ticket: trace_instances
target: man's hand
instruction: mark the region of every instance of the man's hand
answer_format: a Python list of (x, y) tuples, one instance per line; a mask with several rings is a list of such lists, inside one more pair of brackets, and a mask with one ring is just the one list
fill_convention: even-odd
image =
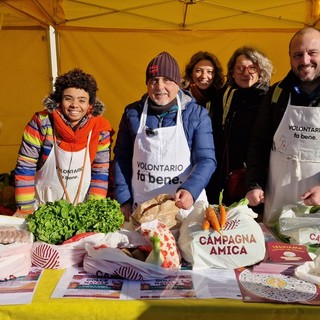
[(174, 197), (175, 203), (178, 208), (186, 210), (190, 209), (194, 202), (194, 201), (193, 197), (190, 192), (184, 189), (181, 189), (177, 191)]
[(320, 186), (314, 186), (306, 192), (301, 195), (301, 200), (303, 200), (305, 205), (309, 206), (320, 205)]
[(256, 188), (257, 189), (253, 189), (249, 191), (248, 191), (245, 197), (249, 200), (249, 205), (252, 206), (256, 206), (262, 203), (264, 203), (265, 199), (264, 196), (264, 192), (262, 189)]
[(132, 214), (132, 207), (131, 203), (126, 203), (122, 205), (121, 206), (121, 210), (125, 218), (125, 221), (129, 221), (129, 219)]

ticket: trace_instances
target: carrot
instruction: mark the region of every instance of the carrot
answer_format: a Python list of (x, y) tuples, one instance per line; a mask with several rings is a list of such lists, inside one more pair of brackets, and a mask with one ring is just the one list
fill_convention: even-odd
[(223, 229), (226, 223), (227, 219), (227, 213), (226, 208), (223, 204), (222, 202), (223, 196), (223, 189), (220, 193), (219, 198), (219, 205), (220, 221), (220, 225), (221, 229)]
[(210, 228), (210, 223), (207, 218), (204, 218), (202, 225), (202, 229), (205, 230), (209, 230)]
[(206, 217), (208, 221), (209, 221), (214, 230), (215, 230), (221, 234), (221, 229), (219, 221), (217, 215), (213, 207), (208, 206), (206, 210)]

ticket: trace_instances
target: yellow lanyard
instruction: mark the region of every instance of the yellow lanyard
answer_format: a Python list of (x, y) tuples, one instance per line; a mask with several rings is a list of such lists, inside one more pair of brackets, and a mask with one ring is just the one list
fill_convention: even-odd
[[(222, 124), (224, 125), (230, 108), (234, 92), (238, 89), (231, 89), (231, 87), (228, 87), (225, 92), (223, 96), (223, 117)], [(230, 89), (231, 91), (230, 95), (228, 96)]]

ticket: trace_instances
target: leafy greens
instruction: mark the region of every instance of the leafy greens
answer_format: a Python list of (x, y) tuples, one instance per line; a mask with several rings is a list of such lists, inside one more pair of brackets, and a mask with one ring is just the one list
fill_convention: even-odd
[(74, 206), (66, 200), (60, 200), (53, 202), (48, 202), (37, 209), (33, 214), (29, 215), (26, 219), (28, 230), (33, 233), (36, 241), (41, 241), (52, 244), (59, 244), (77, 234), (88, 232), (100, 232), (104, 233), (113, 232), (120, 229), (124, 221), (124, 217), (122, 213), (118, 202), (109, 198), (95, 200), (89, 200)]

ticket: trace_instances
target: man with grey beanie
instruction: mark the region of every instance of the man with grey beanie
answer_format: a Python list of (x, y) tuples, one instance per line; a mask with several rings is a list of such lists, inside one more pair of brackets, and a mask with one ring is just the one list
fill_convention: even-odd
[(161, 194), (169, 194), (173, 196), (176, 204), (180, 209), (180, 214), (184, 217), (188, 215), (197, 200), (207, 201), (205, 188), (216, 168), (216, 162), (211, 121), (206, 109), (197, 104), (188, 92), (180, 89), (180, 70), (176, 61), (168, 52), (162, 52), (150, 61), (146, 69), (146, 78), (147, 92), (142, 99), (131, 104), (126, 107), (121, 119), (114, 151), (114, 178), (115, 198), (119, 201), (123, 213), (128, 221), (136, 206)]

